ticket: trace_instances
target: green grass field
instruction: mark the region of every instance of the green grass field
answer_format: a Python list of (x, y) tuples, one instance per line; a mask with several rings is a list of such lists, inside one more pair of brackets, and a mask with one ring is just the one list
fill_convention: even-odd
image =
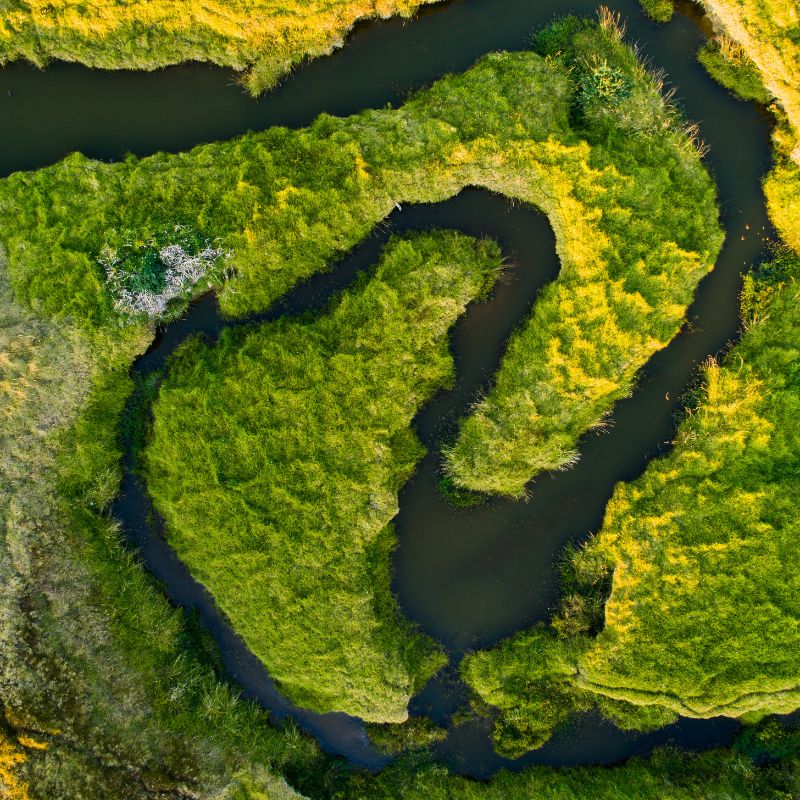
[(390, 590), (390, 554), (396, 541), (390, 524), (398, 510), (397, 494), (424, 452), (409, 424), (426, 399), (455, 379), (447, 332), (471, 299), (484, 295), (500, 270), (500, 253), (496, 245), (442, 232), (390, 242), (374, 275), (340, 297), (329, 311), (312, 320), (283, 320), (243, 332), (229, 332), (211, 349), (197, 341), (178, 354), (155, 404), (152, 440), (144, 454), (148, 488), (167, 523), (167, 538), (195, 576), (209, 588), (220, 607), (292, 701), (319, 711), (344, 711), (373, 722), (404, 722), (409, 700), (445, 660), (444, 655), (402, 620)]
[(359, 241), (399, 203), (439, 201), (470, 185), (479, 185), (542, 208), (554, 228), (561, 267), (559, 278), (541, 292), (531, 317), (513, 334), (493, 388), (471, 413), (447, 459), (454, 483), (470, 489), (521, 496), (528, 481), (541, 470), (563, 468), (574, 461), (578, 437), (601, 423), (616, 401), (630, 392), (638, 369), (676, 334), (697, 282), (710, 269), (721, 243), (713, 185), (677, 113), (666, 105), (655, 82), (639, 65), (610, 18), (599, 27), (570, 18), (539, 39), (539, 53), (500, 53), (487, 56), (465, 74), (444, 78), (396, 110), (369, 111), (344, 120), (323, 116), (308, 130), (272, 129), (228, 142), (201, 146), (187, 153), (105, 164), (74, 155), (52, 168), (14, 175), (0, 184), (0, 210), (14, 208), (0, 232), (8, 248), (11, 277), (17, 296), (44, 316), (72, 315), (98, 323), (115, 317), (112, 299), (97, 260), (106, 248), (147, 251), (178, 223), (233, 253), (217, 282), (223, 311), (235, 317), (264, 309), (298, 281), (322, 269)]
[(53, 59), (80, 62), (92, 67), (111, 69), (154, 69), (186, 61), (206, 61), (243, 71), (242, 80), (254, 96), (273, 87), (278, 80), (306, 57), (325, 55), (343, 44), (344, 37), (359, 19), (397, 15), (411, 16), (419, 6), (432, 0), (273, 0), (206, 0), (202, 5), (184, 0), (134, 0), (122, 3), (111, 0), (56, 0), (50, 3), (45, 0), (1, 0), (0, 5), (0, 63), (23, 57), (41, 66)]

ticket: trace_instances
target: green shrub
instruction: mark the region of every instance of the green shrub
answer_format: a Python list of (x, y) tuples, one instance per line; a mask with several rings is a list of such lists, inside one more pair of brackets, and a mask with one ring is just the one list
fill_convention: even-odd
[(633, 88), (633, 80), (619, 68), (609, 65), (605, 58), (602, 61), (595, 60), (593, 64), (586, 64), (578, 93), (578, 102), (582, 109), (586, 111), (598, 105), (614, 107), (630, 96)]
[(641, 4), (647, 14), (656, 22), (665, 23), (670, 21), (674, 12), (674, 0), (641, 0)]

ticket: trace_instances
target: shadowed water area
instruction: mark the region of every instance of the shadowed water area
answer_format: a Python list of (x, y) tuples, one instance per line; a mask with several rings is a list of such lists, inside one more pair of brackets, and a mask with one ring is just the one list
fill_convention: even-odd
[[(648, 363), (632, 396), (616, 405), (608, 431), (583, 438), (578, 465), (568, 472), (542, 475), (531, 485), (529, 502), (494, 500), (474, 509), (455, 509), (444, 501), (436, 486), (438, 447), (481, 390), (488, 386), (511, 330), (525, 317), (539, 288), (558, 273), (551, 230), (541, 215), (483, 191), (467, 190), (448, 203), (403, 208), (332, 271), (297, 290), (259, 320), (321, 307), (330, 295), (375, 263), (389, 232), (444, 226), (497, 239), (512, 266), (488, 303), (472, 305), (451, 336), (459, 380), (455, 390), (438, 395), (415, 419), (415, 429), (431, 451), (401, 493), (394, 587), (405, 613), (448, 647), (454, 665), (412, 702), (412, 713), (428, 714), (444, 724), (465, 697), (454, 666), (467, 649), (490, 646), (510, 633), (550, 617), (558, 596), (557, 563), (565, 544), (582, 541), (600, 526), (604, 508), (616, 481), (634, 479), (671, 441), (680, 397), (702, 361), (737, 336), (740, 273), (762, 257), (764, 235), (771, 235), (759, 182), (769, 166), (769, 119), (754, 106), (737, 101), (709, 78), (694, 58), (705, 37), (697, 20), (681, 14), (668, 26), (656, 26), (628, 1), (608, 4), (627, 19), (628, 39), (639, 43), (644, 57), (666, 73), (688, 118), (697, 123), (710, 150), (706, 160), (718, 184), (727, 240), (714, 271), (701, 283), (684, 332)], [(299, 127), (323, 112), (342, 114), (401, 102), (406, 93), (448, 72), (463, 70), (485, 51), (522, 48), (530, 32), (561, 12), (595, 13), (595, 2), (508, 0), (463, 0), (429, 8), (410, 24), (397, 20), (359, 25), (342, 51), (302, 67), (276, 91), (255, 102), (243, 94), (228, 70), (189, 64), (152, 73), (105, 72), (59, 63), (42, 72), (22, 63), (0, 69), (0, 174), (45, 165), (74, 149), (102, 159), (174, 149), (279, 124)], [(201, 620), (216, 640), (230, 678), (278, 717), (291, 715), (329, 751), (376, 769), (383, 761), (370, 746), (359, 722), (341, 714), (321, 716), (293, 708), (275, 689), (262, 665), (244, 646), (157, 531), (148, 526), (149, 500), (130, 472), (130, 462), (115, 512), (173, 603), (200, 610)], [(656, 733), (626, 734), (594, 714), (584, 714), (538, 750), (512, 763), (493, 754), (486, 719), (456, 729), (436, 754), (458, 772), (484, 778), (501, 767), (519, 768), (528, 764), (614, 763), (668, 741), (698, 750), (729, 742), (739, 726), (732, 720), (683, 720)], [(187, 317), (171, 324), (133, 368), (142, 375), (160, 368), (177, 345), (193, 332), (216, 337), (222, 325), (210, 294), (194, 305)]]

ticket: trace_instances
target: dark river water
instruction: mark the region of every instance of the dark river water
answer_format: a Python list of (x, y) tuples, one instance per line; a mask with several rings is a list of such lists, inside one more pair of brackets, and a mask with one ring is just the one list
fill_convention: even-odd
[[(648, 363), (633, 395), (616, 406), (608, 432), (583, 438), (579, 465), (568, 472), (539, 476), (526, 503), (494, 500), (474, 509), (453, 509), (436, 491), (436, 447), (496, 369), (508, 334), (526, 314), (540, 286), (558, 273), (551, 230), (542, 215), (482, 191), (468, 189), (452, 200), (433, 206), (409, 206), (389, 218), (391, 231), (445, 226), (498, 239), (511, 266), (489, 303), (472, 305), (451, 336), (459, 374), (457, 388), (436, 398), (416, 417), (416, 431), (432, 451), (401, 493), (394, 587), (405, 613), (449, 648), (453, 665), (412, 701), (412, 713), (428, 714), (444, 724), (465, 697), (454, 667), (465, 650), (492, 645), (505, 636), (551, 615), (558, 596), (556, 563), (566, 543), (582, 541), (600, 526), (604, 508), (616, 482), (639, 476), (649, 459), (665, 450), (674, 432), (674, 412), (699, 363), (737, 337), (740, 274), (763, 257), (764, 237), (772, 237), (759, 182), (770, 164), (769, 118), (753, 105), (737, 101), (709, 78), (694, 58), (705, 34), (689, 8), (666, 27), (650, 23), (631, 0), (607, 3), (627, 21), (628, 35), (652, 66), (665, 71), (679, 103), (710, 149), (706, 160), (719, 186), (722, 222), (728, 237), (714, 271), (701, 283), (682, 334)], [(583, 0), (460, 0), (429, 8), (411, 23), (395, 20), (359, 25), (342, 51), (303, 66), (276, 91), (256, 101), (244, 95), (230, 71), (194, 64), (148, 73), (106, 72), (58, 62), (42, 72), (22, 63), (0, 69), (0, 174), (47, 165), (74, 149), (101, 159), (173, 150), (274, 125), (303, 126), (323, 111), (340, 115), (402, 102), (407, 93), (450, 71), (463, 70), (488, 50), (523, 48), (530, 32), (560, 13), (594, 13), (597, 4)], [(359, 722), (342, 714), (318, 715), (295, 709), (276, 691), (264, 669), (230, 629), (206, 593), (147, 522), (149, 500), (128, 469), (115, 511), (173, 603), (197, 610), (217, 642), (230, 677), (276, 716), (292, 716), (329, 751), (375, 769), (384, 762), (369, 745)], [(516, 769), (531, 763), (564, 764), (614, 763), (669, 741), (697, 750), (730, 742), (739, 726), (732, 719), (684, 720), (655, 733), (625, 734), (593, 713), (580, 716), (542, 748), (510, 763), (492, 753), (487, 720), (460, 727), (436, 750), (440, 760), (462, 773), (485, 778), (501, 767)], [(371, 236), (328, 275), (311, 280), (261, 319), (315, 307), (375, 261), (389, 230)], [(194, 304), (187, 318), (171, 324), (133, 369), (143, 374), (161, 366), (174, 347), (195, 331), (215, 337), (221, 324), (211, 295)]]

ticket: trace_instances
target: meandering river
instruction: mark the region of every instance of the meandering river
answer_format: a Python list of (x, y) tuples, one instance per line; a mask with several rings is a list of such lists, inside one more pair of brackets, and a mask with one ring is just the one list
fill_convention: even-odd
[[(583, 438), (580, 463), (569, 472), (539, 476), (529, 502), (492, 501), (475, 509), (453, 509), (436, 490), (435, 444), (493, 375), (509, 332), (526, 314), (540, 286), (558, 273), (551, 230), (542, 215), (483, 191), (467, 190), (452, 200), (432, 206), (409, 206), (389, 218), (391, 231), (445, 226), (498, 239), (513, 266), (488, 303), (472, 305), (451, 336), (458, 372), (457, 388), (436, 397), (418, 416), (414, 425), (431, 452), (401, 493), (394, 587), (405, 613), (448, 647), (455, 663), (467, 649), (491, 645), (512, 632), (549, 617), (557, 599), (557, 561), (566, 543), (581, 541), (598, 528), (615, 482), (639, 476), (649, 459), (666, 449), (674, 431), (674, 412), (698, 365), (737, 336), (740, 274), (763, 256), (763, 237), (772, 236), (759, 183), (770, 162), (768, 117), (753, 105), (737, 101), (708, 77), (694, 59), (705, 33), (689, 7), (666, 27), (650, 23), (631, 0), (608, 3), (627, 20), (628, 34), (655, 68), (664, 69), (688, 118), (697, 123), (709, 150), (707, 161), (718, 184), (727, 241), (714, 270), (699, 287), (685, 331), (646, 365), (633, 395), (616, 406), (608, 432)], [(485, 51), (522, 48), (530, 32), (563, 12), (594, 13), (596, 2), (581, 0), (458, 0), (426, 9), (413, 23), (394, 20), (358, 25), (342, 51), (299, 68), (279, 89), (255, 102), (242, 93), (230, 71), (194, 64), (148, 73), (106, 72), (58, 62), (42, 72), (22, 63), (0, 69), (0, 174), (47, 165), (74, 149), (101, 159), (174, 150), (272, 125), (304, 126), (321, 112), (344, 114), (400, 102), (407, 93), (448, 72), (465, 69)], [(278, 717), (291, 715), (329, 751), (373, 769), (386, 762), (372, 749), (359, 722), (342, 714), (319, 715), (293, 708), (275, 688), (265, 670), (227, 625), (210, 598), (148, 522), (149, 500), (131, 472), (130, 460), (115, 513), (172, 602), (197, 610), (217, 643), (230, 678)], [(690, 749), (728, 743), (738, 727), (734, 720), (685, 720), (650, 735), (625, 734), (595, 715), (582, 715), (544, 747), (512, 763), (499, 758), (491, 749), (488, 720), (457, 728), (435, 752), (452, 769), (478, 777), (528, 764), (613, 763), (670, 740)], [(320, 306), (329, 295), (376, 261), (388, 227), (358, 246), (332, 273), (312, 279), (260, 320)], [(158, 368), (179, 343), (196, 331), (215, 337), (222, 325), (210, 294), (194, 305), (187, 317), (170, 325), (133, 369), (143, 374)], [(464, 697), (453, 667), (412, 701), (412, 710), (445, 722)]]

